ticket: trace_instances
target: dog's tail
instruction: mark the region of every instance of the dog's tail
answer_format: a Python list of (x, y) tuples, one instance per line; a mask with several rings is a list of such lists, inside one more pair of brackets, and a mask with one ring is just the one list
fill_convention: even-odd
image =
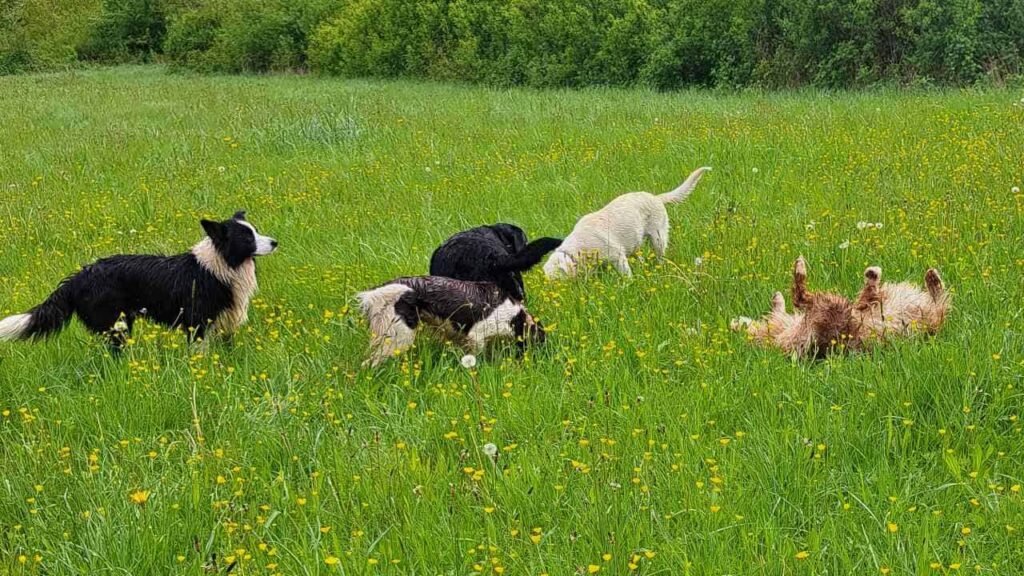
[(358, 293), (356, 297), (359, 301), (363, 314), (367, 319), (374, 334), (386, 334), (395, 317), (394, 306), (403, 295), (413, 290), (410, 287), (396, 283), (391, 283), (366, 291)]
[(0, 320), (0, 341), (32, 339), (46, 337), (61, 330), (68, 324), (74, 311), (74, 295), (72, 285), (65, 279), (58, 287), (46, 300), (26, 313), (11, 316)]
[(701, 167), (696, 170), (678, 187), (673, 191), (656, 196), (665, 204), (680, 202), (687, 198), (693, 190), (705, 172), (710, 171), (712, 167)]
[(530, 269), (541, 261), (547, 254), (561, 245), (562, 240), (548, 237), (544, 237), (535, 240), (526, 245), (521, 251), (508, 259), (496, 265), (496, 271), (501, 272), (523, 272)]

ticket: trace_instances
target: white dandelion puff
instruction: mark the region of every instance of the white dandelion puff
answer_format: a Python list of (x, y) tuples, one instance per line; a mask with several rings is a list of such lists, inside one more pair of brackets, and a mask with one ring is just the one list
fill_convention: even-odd
[(461, 358), (461, 364), (464, 368), (468, 369), (472, 369), (477, 365), (477, 361), (476, 356), (471, 354), (467, 354)]
[(495, 444), (491, 443), (486, 443), (482, 448), (483, 453), (487, 456), (493, 458), (498, 454), (498, 448)]

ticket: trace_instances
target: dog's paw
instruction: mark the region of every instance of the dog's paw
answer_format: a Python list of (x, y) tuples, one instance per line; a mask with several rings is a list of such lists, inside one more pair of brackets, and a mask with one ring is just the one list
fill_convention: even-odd
[(785, 301), (784, 297), (782, 293), (778, 291), (774, 293), (771, 304), (773, 312), (785, 312)]
[(730, 321), (730, 329), (733, 331), (741, 331), (747, 328), (753, 321), (751, 318), (743, 316), (735, 318)]
[(882, 271), (880, 267), (876, 266), (872, 266), (867, 268), (864, 273), (864, 276), (867, 281), (871, 283), (877, 283), (880, 279)]
[(807, 271), (806, 262), (803, 256), (801, 254), (796, 261), (794, 267), (794, 272), (799, 275), (806, 275)]

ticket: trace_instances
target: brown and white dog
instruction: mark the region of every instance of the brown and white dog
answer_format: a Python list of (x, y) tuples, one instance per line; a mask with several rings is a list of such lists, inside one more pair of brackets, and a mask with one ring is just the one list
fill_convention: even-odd
[(868, 267), (864, 274), (864, 286), (854, 301), (833, 293), (807, 291), (806, 261), (801, 257), (795, 261), (792, 294), (795, 313), (787, 314), (782, 293), (776, 292), (773, 297), (771, 310), (762, 320), (756, 321), (746, 317), (734, 319), (731, 324), (733, 330), (744, 330), (757, 342), (779, 348), (798, 357), (822, 358), (831, 352), (849, 350), (862, 350), (877, 342), (883, 342), (889, 338), (907, 336), (919, 333), (934, 334), (940, 329), (950, 308), (950, 300), (937, 270), (929, 269), (925, 275), (926, 291), (911, 283), (880, 284), (881, 267)]

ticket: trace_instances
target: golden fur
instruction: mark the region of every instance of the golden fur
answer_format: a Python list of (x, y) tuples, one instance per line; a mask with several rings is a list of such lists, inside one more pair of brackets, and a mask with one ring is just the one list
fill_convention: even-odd
[(762, 320), (756, 321), (744, 317), (733, 320), (731, 325), (734, 330), (745, 330), (756, 342), (777, 347), (795, 356), (821, 358), (834, 351), (861, 350), (892, 337), (907, 336), (922, 332), (933, 335), (940, 329), (950, 308), (950, 300), (937, 270), (929, 269), (925, 275), (926, 291), (911, 283), (880, 283), (881, 271), (880, 267), (870, 267), (864, 272), (865, 284), (854, 302), (838, 294), (809, 292), (806, 286), (807, 273), (805, 260), (801, 257), (795, 262), (792, 292), (795, 311), (791, 314), (786, 312), (783, 295), (779, 292), (774, 293), (771, 310)]

